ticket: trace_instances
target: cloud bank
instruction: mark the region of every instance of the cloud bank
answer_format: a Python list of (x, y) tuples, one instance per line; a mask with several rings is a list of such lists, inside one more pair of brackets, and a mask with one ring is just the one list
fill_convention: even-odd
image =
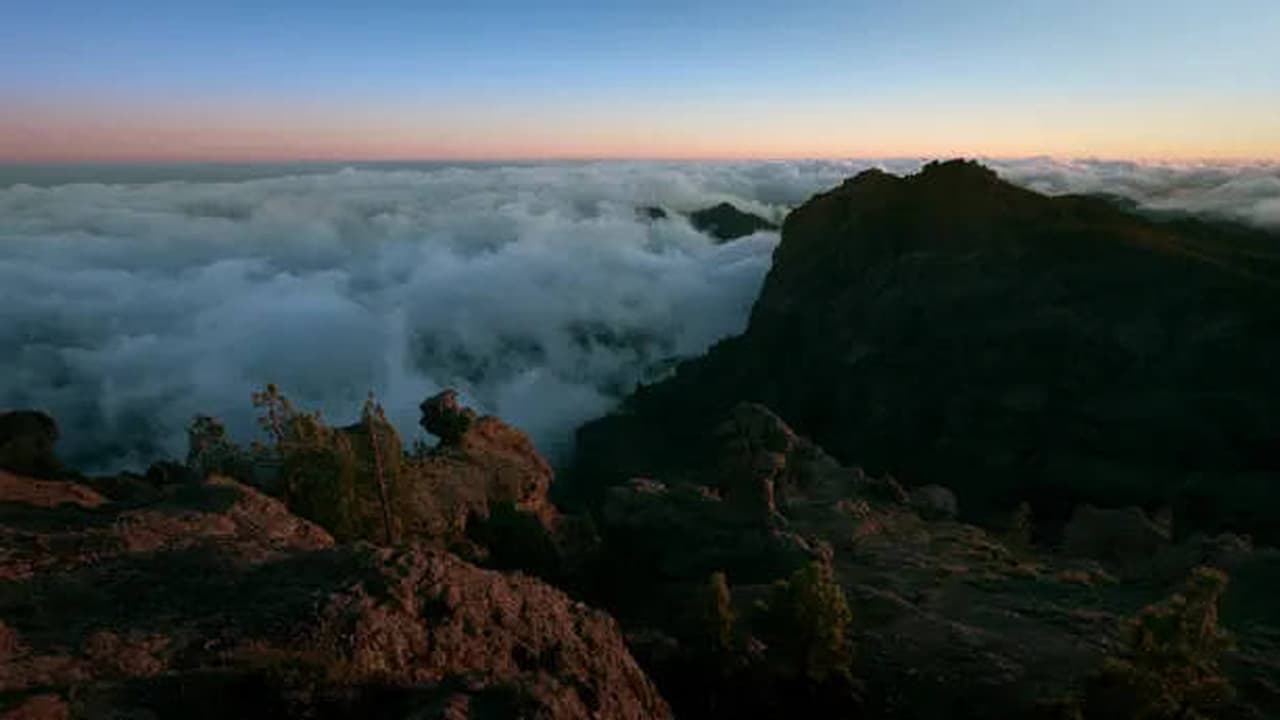
[[(0, 407), (39, 407), (56, 415), (63, 429), (63, 454), (75, 463), (98, 468), (138, 467), (155, 458), (183, 454), (185, 425), (195, 413), (216, 414), (243, 441), (256, 434), (249, 392), (275, 381), (299, 404), (320, 409), (334, 422), (350, 421), (368, 389), (377, 392), (402, 433), (416, 436), (417, 402), (443, 386), (458, 387), (471, 402), (528, 430), (546, 453), (564, 458), (576, 425), (609, 409), (639, 381), (743, 328), (779, 237), (765, 232), (718, 247), (677, 216), (649, 222), (636, 209), (653, 205), (684, 212), (724, 201), (775, 219), (813, 194), (872, 164), (897, 172), (914, 170), (918, 161), (887, 162), (615, 163), (520, 166), (365, 167), (228, 181), (188, 180), (118, 184), (11, 185), (0, 189)], [(1047, 192), (1115, 192), (1149, 208), (1208, 212), (1263, 225), (1280, 226), (1280, 174), (1274, 166), (1152, 166), (1116, 163), (1028, 160), (991, 163), (1016, 182)]]
[(1036, 158), (1032, 159), (992, 161), (992, 166), (1009, 180), (1046, 194), (1083, 193), (1107, 193), (1129, 198), (1144, 210), (1183, 212), (1208, 215), (1271, 229), (1280, 229), (1280, 164), (1263, 162), (1246, 164), (1205, 162), (1197, 163), (1156, 164), (1096, 160), (1062, 161)]

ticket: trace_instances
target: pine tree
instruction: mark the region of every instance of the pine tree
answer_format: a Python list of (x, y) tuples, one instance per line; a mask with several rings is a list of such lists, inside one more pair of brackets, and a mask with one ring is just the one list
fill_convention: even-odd
[(814, 561), (795, 572), (790, 579), (776, 582), (768, 606), (772, 629), (771, 646), (779, 648), (811, 681), (822, 682), (833, 676), (848, 678), (852, 659), (852, 644), (849, 636), (852, 616), (842, 589), (837, 584), (828, 565)]

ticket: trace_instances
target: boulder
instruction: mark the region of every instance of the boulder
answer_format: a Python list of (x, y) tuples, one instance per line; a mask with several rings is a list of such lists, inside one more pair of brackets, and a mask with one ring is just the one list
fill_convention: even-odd
[(1091, 559), (1117, 568), (1126, 573), (1137, 573), (1150, 566), (1157, 554), (1171, 542), (1168, 530), (1151, 521), (1141, 509), (1134, 507), (1111, 509), (1084, 505), (1077, 508), (1063, 531), (1062, 552), (1069, 556)]
[(943, 486), (934, 484), (922, 486), (914, 489), (910, 492), (910, 506), (923, 517), (933, 520), (951, 520), (956, 518), (958, 514), (958, 501), (954, 492)]
[(460, 404), (457, 390), (447, 389), (425, 400), (419, 405), (423, 415), (420, 422), (425, 431), (438, 437), (443, 444), (450, 445), (457, 444), (470, 427), (479, 418), (476, 412)]
[(30, 410), (19, 410), (0, 413), (0, 468), (19, 474), (39, 478), (58, 478), (64, 471), (56, 456), (55, 449), (59, 434), (55, 420), (44, 413)]

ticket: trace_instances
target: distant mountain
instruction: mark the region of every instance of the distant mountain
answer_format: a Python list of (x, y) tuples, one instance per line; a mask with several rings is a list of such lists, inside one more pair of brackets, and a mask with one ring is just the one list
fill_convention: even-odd
[(955, 488), (970, 519), (986, 520), (1024, 500), (1031, 501), (1043, 529), (1054, 530), (1078, 504), (1173, 506), (1177, 531), (1233, 528), (1273, 542), (1280, 539), (1272, 512), (1280, 499), (1280, 333), (1280, 236), (1236, 225), (1195, 219), (1158, 220), (1133, 214), (1111, 200), (1080, 196), (1048, 197), (1007, 183), (981, 164), (955, 161), (930, 164), (907, 178), (871, 169), (806, 202), (786, 219), (771, 270), (743, 335), (723, 341), (658, 385), (640, 388), (618, 413), (580, 429), (578, 476), (585, 486), (689, 464), (701, 443), (697, 434), (739, 401), (761, 402), (841, 460), (892, 473), (909, 485), (941, 483)]
[(728, 202), (723, 202), (714, 206), (692, 212), (689, 216), (691, 224), (701, 232), (707, 233), (721, 242), (726, 242), (764, 230), (778, 230), (778, 225), (757, 215), (740, 210)]

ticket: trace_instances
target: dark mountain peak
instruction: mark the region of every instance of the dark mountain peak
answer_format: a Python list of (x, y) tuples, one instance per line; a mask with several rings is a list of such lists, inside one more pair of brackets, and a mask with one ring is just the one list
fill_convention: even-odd
[(920, 181), (937, 181), (963, 183), (982, 183), (1003, 182), (994, 170), (975, 160), (961, 159), (953, 159), (944, 161), (932, 161), (923, 166), (914, 178)]
[(721, 243), (749, 235), (762, 230), (776, 230), (778, 225), (760, 216), (740, 210), (729, 202), (721, 202), (713, 206), (692, 212), (689, 216), (690, 223), (699, 231), (709, 234)]
[(878, 168), (870, 168), (860, 172), (853, 176), (846, 179), (834, 192), (864, 189), (872, 189), (877, 187), (890, 186), (901, 182), (901, 178)]
[(667, 211), (663, 208), (658, 206), (644, 206), (637, 209), (637, 214), (641, 219), (651, 221), (666, 219), (668, 215)]
[[(1280, 541), (1271, 516), (1249, 499), (1253, 474), (1272, 470), (1280, 412), (1257, 410), (1256, 398), (1280, 394), (1280, 382), (1265, 359), (1280, 356), (1276, 296), (1280, 275), (1274, 234), (1202, 219), (1169, 221), (1141, 216), (1094, 197), (1044, 195), (1013, 185), (975, 161), (933, 162), (906, 178), (871, 169), (791, 211), (745, 334), (718, 344), (706, 357), (682, 364), (665, 382), (645, 388), (628, 402), (632, 428), (651, 417), (656, 448), (673, 448), (682, 419), (712, 416), (745, 399), (766, 405), (841, 460), (863, 464), (918, 484), (947, 483), (968, 496), (971, 507), (1026, 500), (1047, 517), (1064, 519), (1077, 501), (1104, 505), (1181, 503), (1185, 526), (1212, 531), (1228, 528)], [(1239, 482), (1212, 507), (1203, 506), (1189, 489), (1208, 476)], [(579, 455), (591, 453), (592, 432), (580, 433)], [(1232, 431), (1222, 432), (1216, 418), (1231, 418)], [(1170, 478), (1163, 489), (1148, 478)]]

